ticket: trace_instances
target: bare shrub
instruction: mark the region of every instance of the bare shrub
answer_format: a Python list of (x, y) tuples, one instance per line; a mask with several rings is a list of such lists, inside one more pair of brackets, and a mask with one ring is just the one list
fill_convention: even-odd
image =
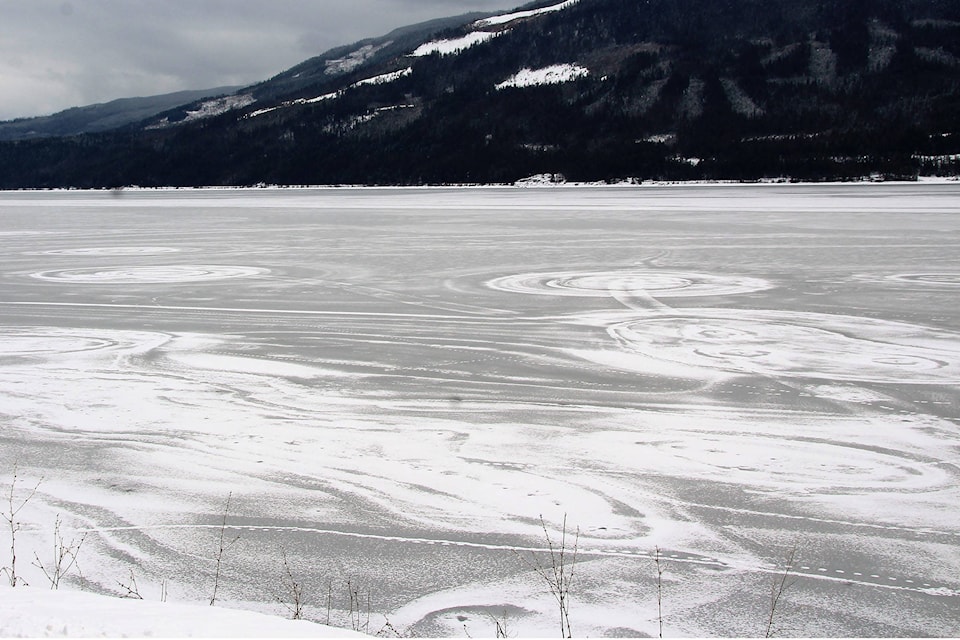
[(59, 514), (55, 518), (53, 542), (53, 558), (49, 564), (45, 564), (35, 551), (33, 565), (41, 570), (50, 583), (52, 591), (58, 589), (61, 581), (72, 569), (82, 577), (77, 560), (82, 545), (86, 538), (86, 532), (78, 538), (71, 538), (68, 543), (61, 532), (62, 521)]
[(215, 555), (216, 567), (215, 571), (213, 592), (210, 602), (211, 607), (215, 604), (219, 588), (222, 562), (225, 550), (237, 542), (240, 538), (239, 534), (230, 541), (225, 541), (226, 525), (227, 519), (233, 492), (229, 492), (225, 508), (223, 513), (223, 517), (219, 532), (219, 544), (218, 549)]
[(9, 528), (10, 536), (10, 565), (0, 569), (7, 577), (11, 587), (27, 583), (17, 574), (16, 567), (17, 558), (16, 547), (16, 537), (22, 526), (18, 518), (18, 514), (35, 495), (42, 480), (41, 478), (24, 499), (18, 501), (15, 496), (18, 482), (18, 464), (14, 462), (12, 478), (7, 496), (7, 509), (1, 513)]
[(659, 636), (661, 639), (663, 636), (663, 624), (662, 601), (662, 576), (664, 572), (661, 562), (661, 556), (660, 547), (656, 545), (654, 559), (657, 575), (657, 596), (658, 614)]
[(281, 576), (281, 587), (283, 591), (283, 595), (277, 597), (278, 602), (287, 609), (293, 619), (298, 620), (302, 619), (303, 613), (303, 583), (296, 579), (288, 561), (285, 549), (281, 548), (281, 555), (283, 567), (283, 572)]
[(564, 514), (559, 544), (555, 544), (550, 535), (542, 515), (540, 520), (548, 550), (549, 564), (543, 563), (536, 554), (532, 554), (533, 569), (546, 584), (550, 593), (557, 602), (560, 621), (561, 637), (572, 638), (569, 612), (571, 599), (570, 588), (573, 581), (579, 538), (579, 528), (576, 529), (573, 545), (569, 548), (567, 542), (567, 518)]
[(142, 596), (139, 592), (133, 570), (131, 568), (128, 582), (117, 581), (118, 584), (124, 592), (122, 596), (123, 598), (138, 599), (143, 600)]
[(769, 611), (768, 613), (764, 638), (772, 638), (782, 630), (775, 626), (775, 622), (782, 599), (785, 593), (796, 581), (790, 576), (795, 563), (798, 550), (794, 545), (787, 559), (783, 572), (772, 581), (771, 585)]
[(346, 586), (349, 604), (348, 610), (350, 623), (350, 628), (354, 631), (368, 633), (369, 628), (371, 605), (371, 595), (369, 589), (363, 590), (361, 586), (351, 578), (347, 579)]
[(386, 616), (383, 617), (385, 621), (382, 627), (374, 636), (379, 637), (404, 638), (403, 634), (395, 628)]
[(493, 616), (492, 613), (490, 616), (495, 625), (495, 637), (499, 639), (509, 637), (507, 626), (507, 615), (505, 610), (500, 617)]

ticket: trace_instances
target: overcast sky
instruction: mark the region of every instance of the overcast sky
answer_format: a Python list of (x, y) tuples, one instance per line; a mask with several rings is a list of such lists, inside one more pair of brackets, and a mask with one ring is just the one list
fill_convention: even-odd
[(161, 94), (181, 90), (250, 84), (264, 79), (332, 47), (383, 34), (396, 27), (477, 10), (494, 11), (524, 4), (527, 0), (0, 0), (0, 120), (48, 114), (73, 106), (104, 102), (118, 98)]

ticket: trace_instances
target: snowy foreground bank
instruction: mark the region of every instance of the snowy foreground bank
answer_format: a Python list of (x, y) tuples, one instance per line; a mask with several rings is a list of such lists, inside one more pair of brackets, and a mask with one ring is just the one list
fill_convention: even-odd
[(56, 637), (65, 636), (92, 637), (99, 636), (122, 637), (364, 637), (359, 633), (300, 620), (289, 620), (253, 612), (206, 606), (119, 598), (73, 591), (19, 587), (2, 589), (0, 600), (0, 637)]

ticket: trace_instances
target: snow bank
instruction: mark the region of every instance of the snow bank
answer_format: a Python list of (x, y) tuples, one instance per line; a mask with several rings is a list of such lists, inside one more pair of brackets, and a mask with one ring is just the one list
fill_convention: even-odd
[(554, 173), (542, 173), (529, 176), (515, 181), (514, 185), (527, 187), (532, 186), (552, 186), (567, 182), (562, 174)]
[(55, 591), (26, 587), (2, 587), (0, 599), (0, 637), (93, 637), (97, 636), (124, 637), (366, 637), (349, 630), (330, 627), (301, 620), (297, 621), (251, 612), (209, 606), (118, 598), (83, 592), (59, 590)]

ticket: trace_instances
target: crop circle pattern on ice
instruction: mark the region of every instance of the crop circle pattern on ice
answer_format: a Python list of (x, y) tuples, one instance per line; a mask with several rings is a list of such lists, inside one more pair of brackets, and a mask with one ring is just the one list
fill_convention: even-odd
[(736, 373), (884, 383), (960, 383), (960, 335), (908, 324), (846, 316), (782, 311), (704, 310), (699, 312), (681, 312), (661, 313), (613, 325), (607, 330), (625, 350), (663, 361)]
[(173, 253), (179, 252), (179, 249), (169, 247), (151, 246), (117, 246), (115, 247), (89, 247), (66, 249), (58, 249), (32, 253), (31, 255), (83, 256), (98, 257), (133, 256), (154, 255)]
[(526, 294), (585, 297), (610, 297), (620, 295), (647, 296), (655, 298), (673, 298), (732, 295), (759, 291), (771, 288), (771, 283), (759, 278), (705, 274), (688, 272), (641, 269), (621, 269), (598, 271), (561, 271), (522, 273), (493, 279), (487, 282), (487, 286), (496, 290)]
[(960, 286), (960, 273), (919, 273), (917, 274), (897, 274), (888, 276), (888, 280), (926, 285)]
[(213, 265), (153, 265), (104, 268), (86, 268), (44, 271), (31, 274), (32, 277), (42, 280), (64, 283), (85, 284), (144, 284), (191, 283), (257, 276), (269, 273), (268, 269), (245, 266)]

